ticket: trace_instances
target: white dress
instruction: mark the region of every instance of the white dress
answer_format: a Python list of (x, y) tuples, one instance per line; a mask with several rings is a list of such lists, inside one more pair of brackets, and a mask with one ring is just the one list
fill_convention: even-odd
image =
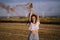
[(38, 30), (39, 28), (39, 26), (40, 22), (38, 20), (35, 24), (31, 23), (29, 27), (30, 32), (31, 31), (34, 30)]

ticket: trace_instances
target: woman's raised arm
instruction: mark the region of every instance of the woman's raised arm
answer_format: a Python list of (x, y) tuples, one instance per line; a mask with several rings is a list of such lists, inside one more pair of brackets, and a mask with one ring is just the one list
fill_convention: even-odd
[(30, 9), (29, 18), (28, 16), (29, 21), (31, 21), (31, 17), (33, 8), (32, 2), (29, 7)]
[(41, 21), (39, 19), (39, 15), (37, 15), (37, 21)]

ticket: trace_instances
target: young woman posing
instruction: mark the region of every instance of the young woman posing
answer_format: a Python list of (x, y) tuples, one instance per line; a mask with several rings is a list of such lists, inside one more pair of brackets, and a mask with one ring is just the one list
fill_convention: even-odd
[(33, 9), (31, 8), (29, 16), (29, 28), (30, 34), (29, 32), (28, 40), (39, 40), (38, 29), (39, 31), (39, 24), (40, 24), (39, 20), (39, 16), (35, 14), (34, 13), (33, 15), (31, 10)]

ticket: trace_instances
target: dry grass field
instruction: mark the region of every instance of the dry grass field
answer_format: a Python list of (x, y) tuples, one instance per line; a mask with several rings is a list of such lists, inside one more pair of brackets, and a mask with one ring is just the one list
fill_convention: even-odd
[[(29, 35), (28, 25), (25, 24), (27, 23), (0, 23), (0, 40), (28, 40), (28, 33)], [(39, 32), (39, 36), (40, 40), (60, 40), (60, 25), (48, 24), (40, 24), (39, 28), (40, 26)]]

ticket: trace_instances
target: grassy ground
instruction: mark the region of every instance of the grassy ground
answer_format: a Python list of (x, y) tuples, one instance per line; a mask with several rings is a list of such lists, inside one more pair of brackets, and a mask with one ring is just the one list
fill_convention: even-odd
[[(29, 29), (28, 31), (28, 26), (24, 23), (0, 23), (0, 40), (27, 40), (28, 39)], [(60, 25), (47, 24), (40, 24), (39, 28), (40, 26), (39, 32), (39, 36), (40, 40), (60, 40)]]

